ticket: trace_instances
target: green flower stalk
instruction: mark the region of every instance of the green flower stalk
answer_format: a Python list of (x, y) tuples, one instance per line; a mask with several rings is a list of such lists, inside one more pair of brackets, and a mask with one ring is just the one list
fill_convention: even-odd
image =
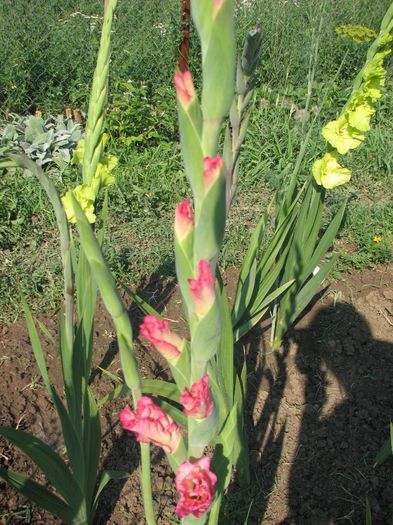
[(219, 131), (223, 118), (227, 115), (233, 99), (234, 93), (235, 65), (234, 7), (233, 0), (201, 0), (191, 2), (191, 13), (201, 40), (203, 81), (201, 106), (204, 120), (202, 139), (203, 152), (204, 156), (215, 157)]
[(117, 4), (117, 0), (108, 0), (105, 5), (105, 14), (101, 37), (100, 48), (97, 59), (97, 65), (94, 74), (89, 104), (87, 120), (85, 149), (83, 159), (83, 183), (90, 184), (96, 172), (98, 164), (102, 156), (103, 144), (102, 136), (103, 136), (104, 117), (108, 88), (108, 79), (110, 52), (110, 47), (111, 31), (114, 13)]

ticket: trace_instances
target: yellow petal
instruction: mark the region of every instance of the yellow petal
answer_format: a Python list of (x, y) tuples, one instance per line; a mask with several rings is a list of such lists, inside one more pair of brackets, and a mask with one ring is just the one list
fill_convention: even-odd
[(90, 223), (94, 223), (96, 221), (96, 217), (94, 211), (94, 203), (96, 195), (95, 194), (94, 188), (86, 184), (76, 186), (73, 190), (68, 190), (66, 194), (62, 198), (63, 204), (67, 218), (70, 223), (75, 223), (76, 219), (71, 196), (73, 194), (76, 199), (80, 205)]
[(71, 162), (71, 164), (77, 164), (81, 165), (83, 164), (83, 160), (85, 147), (85, 140), (81, 138), (78, 142), (76, 149), (74, 151), (73, 156)]
[(312, 172), (317, 184), (321, 185), (327, 189), (331, 189), (337, 186), (344, 184), (350, 180), (351, 176), (351, 171), (348, 169), (340, 165), (337, 160), (338, 155), (337, 152), (330, 152), (325, 154), (322, 158), (315, 161), (312, 168)]
[(347, 116), (350, 126), (360, 131), (364, 132), (369, 131), (370, 127), (370, 121), (371, 117), (375, 112), (371, 105), (365, 103), (357, 106), (351, 111), (349, 111)]
[(322, 130), (323, 137), (341, 154), (346, 154), (349, 150), (357, 148), (366, 137), (360, 133), (354, 128), (352, 128), (349, 124), (346, 116), (345, 115), (336, 120), (329, 122)]

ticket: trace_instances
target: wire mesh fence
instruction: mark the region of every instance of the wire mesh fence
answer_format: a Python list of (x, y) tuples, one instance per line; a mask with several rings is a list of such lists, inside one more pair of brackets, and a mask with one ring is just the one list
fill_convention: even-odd
[[(104, 0), (0, 0), (0, 115), (9, 112), (24, 114), (40, 111), (44, 114), (64, 113), (66, 107), (85, 109), (97, 51), (103, 17)], [(168, 86), (179, 59), (179, 47), (182, 37), (181, 0), (119, 0), (115, 15), (111, 76), (112, 85), (119, 82), (136, 81), (148, 82), (152, 86)], [(246, 31), (258, 25), (262, 26), (264, 38), (260, 71), (260, 81), (285, 85), (303, 83), (307, 75), (311, 39), (316, 17), (320, 11), (321, 0), (235, 0), (239, 50)], [(390, 0), (375, 2), (360, 0), (355, 5), (352, 0), (341, 0), (339, 10), (336, 2), (326, 2), (320, 48), (320, 76), (334, 74), (345, 52), (348, 67), (342, 68), (341, 76), (351, 76), (364, 58), (355, 45), (339, 43), (333, 27), (341, 23), (364, 23), (376, 28)], [(191, 43), (190, 64), (197, 81), (199, 72), (198, 40), (191, 27)]]
[[(23, 113), (39, 110), (52, 113), (61, 111), (67, 106), (81, 106), (85, 105), (94, 67), (103, 17), (103, 0), (12, 0), (2, 0), (0, 5), (0, 103), (2, 110)], [(115, 16), (111, 76), (112, 81), (132, 79), (161, 84), (169, 81), (176, 65), (178, 48), (181, 36), (180, 17), (180, 3), (176, 0), (140, 0), (126, 1), (120, 1)]]

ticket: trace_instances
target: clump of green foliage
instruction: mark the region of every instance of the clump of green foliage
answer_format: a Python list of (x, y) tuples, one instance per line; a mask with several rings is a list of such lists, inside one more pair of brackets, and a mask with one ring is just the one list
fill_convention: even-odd
[(31, 115), (26, 117), (15, 114), (10, 114), (8, 119), (3, 124), (3, 128), (0, 132), (0, 156), (5, 154), (5, 152), (22, 153), (42, 166), (49, 163), (55, 163), (60, 170), (64, 170), (65, 166), (70, 163), (72, 157), (72, 153), (83, 134), (83, 129), (79, 123), (75, 122), (70, 118), (64, 119), (63, 116), (54, 117), (50, 117), (44, 120), (40, 117)]

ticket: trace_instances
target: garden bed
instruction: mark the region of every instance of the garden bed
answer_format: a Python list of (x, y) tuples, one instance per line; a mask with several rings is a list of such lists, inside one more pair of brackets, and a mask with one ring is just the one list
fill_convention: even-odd
[[(373, 468), (375, 455), (389, 434), (388, 425), (393, 416), (392, 390), (393, 384), (393, 264), (364, 272), (347, 275), (332, 284), (322, 299), (317, 302), (292, 330), (283, 349), (277, 353), (270, 352), (268, 327), (255, 329), (238, 349), (245, 348), (248, 358), (248, 403), (246, 411), (248, 430), (252, 480), (251, 487), (240, 488), (235, 480), (229, 489), (230, 497), (225, 500), (221, 517), (223, 524), (307, 525), (358, 524), (364, 522), (366, 496), (370, 501), (374, 524), (387, 523), (391, 518), (393, 507), (392, 466), (390, 460), (380, 467)], [(0, 366), (3, 380), (0, 385), (1, 423), (29, 431), (58, 451), (62, 451), (61, 434), (55, 411), (47, 396), (35, 363), (24, 320), (20, 319), (13, 325), (0, 327)], [(131, 473), (128, 479), (110, 483), (103, 494), (97, 517), (97, 524), (144, 524), (138, 477), (138, 448), (131, 434), (124, 433), (118, 424), (118, 415), (126, 401), (119, 399), (106, 404), (102, 412), (103, 439), (102, 466), (106, 469), (121, 469)], [(116, 375), (120, 374), (120, 364), (111, 319), (100, 303), (97, 313), (93, 387), (98, 400), (116, 384), (102, 369)], [(153, 446), (153, 490), (159, 524), (177, 523), (174, 515), (175, 493), (173, 475), (165, 465), (162, 452)], [(0, 483), (0, 523), (60, 523)], [(179, 293), (170, 282), (162, 283), (153, 279), (142, 292), (175, 323), (181, 317)], [(137, 351), (142, 377), (166, 377), (165, 365), (155, 351), (138, 343)], [(35, 479), (42, 480), (29, 461), (13, 448), (0, 441), (0, 463), (4, 466), (35, 475)], [(61, 380), (57, 347), (48, 339), (45, 349), (51, 377), (57, 386)], [(59, 312), (40, 317), (52, 335), (56, 335)], [(131, 317), (136, 334), (141, 317), (131, 305)], [(230, 296), (236, 272), (228, 271), (225, 276)], [(151, 295), (158, 285), (160, 292)]]

